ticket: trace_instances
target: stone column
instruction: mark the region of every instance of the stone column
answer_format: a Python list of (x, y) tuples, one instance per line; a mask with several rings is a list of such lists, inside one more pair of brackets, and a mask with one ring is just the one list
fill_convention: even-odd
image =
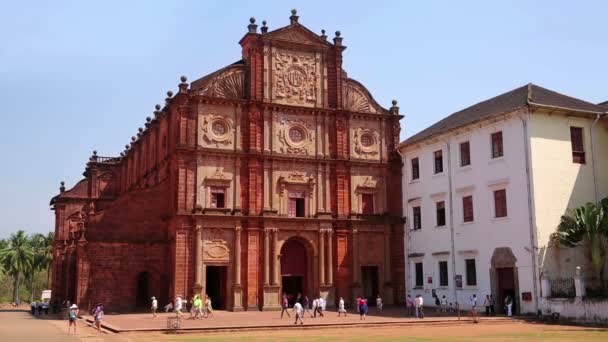
[(317, 212), (325, 212), (323, 196), (324, 192), (323, 173), (323, 165), (319, 164), (317, 168), (317, 179), (316, 183), (317, 203)]
[(330, 230), (328, 230), (326, 235), (327, 237), (327, 250), (328, 248), (327, 255), (327, 284), (332, 286), (333, 282), (333, 232)]
[(577, 266), (576, 269), (574, 279), (575, 290), (575, 294), (577, 299), (581, 299), (586, 296), (586, 292), (585, 285), (584, 276), (582, 272), (581, 266)]
[(385, 228), (384, 237), (384, 279), (386, 283), (390, 282), (391, 280), (391, 264), (390, 241), (390, 226)]
[(319, 232), (319, 281), (321, 285), (325, 285), (326, 284), (325, 279), (325, 244), (324, 246), (325, 238), (324, 233), (326, 232), (322, 228)]
[(203, 282), (203, 254), (202, 227), (200, 226), (196, 226), (195, 255), (195, 292), (200, 294), (204, 285)]
[(233, 290), (233, 311), (242, 311), (243, 309), (242, 293), (241, 278), (241, 227), (236, 225), (234, 233), (234, 252), (233, 256), (234, 260), (233, 267), (234, 271)]
[(270, 230), (271, 229), (268, 228), (264, 229), (264, 285), (269, 285), (270, 260), (269, 258), (270, 254), (269, 247), (269, 238)]
[(241, 285), (241, 227), (237, 226), (235, 229), (234, 250), (234, 285)]
[(278, 229), (274, 229), (273, 232), (273, 247), (274, 251), (273, 256), (274, 260), (273, 275), (273, 280), (272, 284), (276, 286), (279, 286), (280, 274), (281, 274), (280, 263), (280, 252), (278, 240)]
[(325, 184), (324, 188), (325, 192), (325, 198), (324, 202), (325, 204), (325, 208), (327, 212), (331, 212), (331, 196), (330, 189), (331, 191), (330, 180), (330, 168), (329, 164), (325, 164)]
[(236, 158), (235, 169), (235, 185), (234, 198), (235, 208), (234, 206), (235, 211), (239, 211), (240, 213), (241, 207), (241, 194), (240, 177), (241, 165), (241, 161), (239, 157)]
[(541, 285), (541, 297), (543, 298), (547, 298), (551, 297), (551, 292), (550, 279), (545, 270), (540, 277)]
[(263, 207), (264, 211), (268, 211), (271, 209), (270, 204), (270, 199), (271, 193), (269, 185), (270, 185), (269, 178), (269, 170), (270, 166), (268, 161), (264, 160), (263, 171), (263, 200), (264, 204)]
[(358, 249), (359, 251), (358, 244), (358, 230), (355, 228), (353, 228), (352, 233), (352, 249), (351, 253), (352, 259), (352, 274), (353, 278), (352, 280), (354, 284), (358, 284), (360, 283), (359, 278), (359, 270)]

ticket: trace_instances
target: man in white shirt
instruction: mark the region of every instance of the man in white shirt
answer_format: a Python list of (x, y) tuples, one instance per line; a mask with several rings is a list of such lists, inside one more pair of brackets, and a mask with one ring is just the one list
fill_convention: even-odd
[(423, 317), (424, 319), (423, 305), (424, 301), (422, 296), (418, 294), (417, 299), (417, 306), (418, 318), (422, 319)]
[(318, 298), (314, 298), (312, 304), (312, 308), (315, 319), (316, 317), (316, 316), (318, 309), (319, 304), (319, 300)]
[(155, 296), (151, 297), (152, 302), (151, 303), (151, 309), (154, 319), (157, 316), (156, 313), (158, 307), (158, 303), (155, 297), (153, 297)]
[(181, 314), (182, 306), (182, 299), (180, 295), (179, 294), (176, 298), (175, 303), (175, 312), (179, 315)]
[(294, 305), (295, 316), (295, 320), (294, 324), (297, 324), (299, 319), (301, 326), (303, 323), (302, 317), (303, 315), (303, 309), (302, 305), (298, 302), (296, 301)]

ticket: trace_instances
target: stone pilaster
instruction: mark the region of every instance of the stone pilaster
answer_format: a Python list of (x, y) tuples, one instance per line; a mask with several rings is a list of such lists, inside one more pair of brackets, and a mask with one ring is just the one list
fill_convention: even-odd
[[(268, 257), (268, 268), (265, 268), (265, 277), (267, 276), (266, 271), (268, 271), (268, 279), (272, 273), (272, 281), (266, 282), (267, 278), (265, 278), (263, 306), (262, 310), (269, 311), (280, 310), (280, 287), (279, 283), (280, 269), (280, 251), (278, 247), (278, 229), (274, 228), (265, 228), (265, 248), (267, 244), (269, 248), (265, 252), (264, 258)], [(269, 237), (272, 233), (272, 247), (273, 253), (270, 255), (270, 246)]]
[(326, 285), (325, 276), (325, 231), (326, 230), (322, 229), (319, 232), (319, 282), (321, 286), (322, 286)]
[(195, 246), (195, 279), (194, 294), (204, 294), (204, 285), (203, 281), (204, 277), (203, 272), (203, 244), (202, 227), (198, 224), (195, 229), (196, 229)]
[(243, 311), (243, 290), (241, 284), (241, 226), (236, 226), (234, 233), (234, 243), (233, 266), (234, 270), (233, 293), (233, 311)]

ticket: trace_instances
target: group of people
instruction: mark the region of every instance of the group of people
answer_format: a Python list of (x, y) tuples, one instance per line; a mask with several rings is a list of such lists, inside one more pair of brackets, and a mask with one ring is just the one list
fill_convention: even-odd
[(31, 313), (33, 315), (38, 315), (38, 316), (42, 315), (43, 312), (45, 314), (43, 315), (48, 315), (49, 311), (49, 302), (45, 300), (37, 302), (33, 301), (30, 303)]
[[(311, 318), (316, 318), (318, 313), (320, 317), (324, 317), (323, 311), (324, 312), (327, 304), (325, 299), (321, 296), (314, 298), (311, 302), (308, 296), (303, 296), (300, 292), (296, 298), (295, 302), (293, 306), (293, 311), (295, 315), (295, 320), (294, 324), (303, 324), (303, 318), (305, 313), (309, 314)], [(285, 313), (289, 317), (291, 317), (289, 311), (289, 298), (287, 294), (283, 293), (281, 300), (281, 317), (282, 319)]]
[[(208, 318), (213, 315), (213, 311), (211, 298), (206, 293), (204, 300), (202, 299), (200, 295), (196, 294), (192, 298), (189, 303), (186, 299), (182, 299), (181, 295), (176, 296), (175, 303), (169, 303), (164, 308), (166, 312), (174, 311), (180, 318), (183, 311), (190, 312), (190, 319), (197, 319)], [(153, 317), (157, 317), (156, 313), (158, 306), (156, 298), (152, 297), (152, 302), (151, 309)]]
[[(75, 304), (73, 304), (68, 307), (68, 334), (71, 334), (72, 328), (75, 335), (77, 331), (77, 325), (76, 323), (78, 318), (79, 312), (79, 307)], [(103, 303), (97, 303), (94, 307), (92, 311), (91, 311), (93, 316), (94, 322), (94, 326), (98, 333), (101, 334), (101, 326), (104, 313)]]

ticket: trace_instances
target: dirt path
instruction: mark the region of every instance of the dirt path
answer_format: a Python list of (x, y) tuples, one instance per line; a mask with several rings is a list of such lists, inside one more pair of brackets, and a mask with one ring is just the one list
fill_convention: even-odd
[(56, 321), (35, 318), (28, 312), (23, 311), (19, 312), (0, 312), (0, 341), (32, 341), (41, 340), (47, 342), (61, 342), (68, 341), (79, 342), (78, 338), (67, 335), (67, 323), (64, 331), (55, 323)]

